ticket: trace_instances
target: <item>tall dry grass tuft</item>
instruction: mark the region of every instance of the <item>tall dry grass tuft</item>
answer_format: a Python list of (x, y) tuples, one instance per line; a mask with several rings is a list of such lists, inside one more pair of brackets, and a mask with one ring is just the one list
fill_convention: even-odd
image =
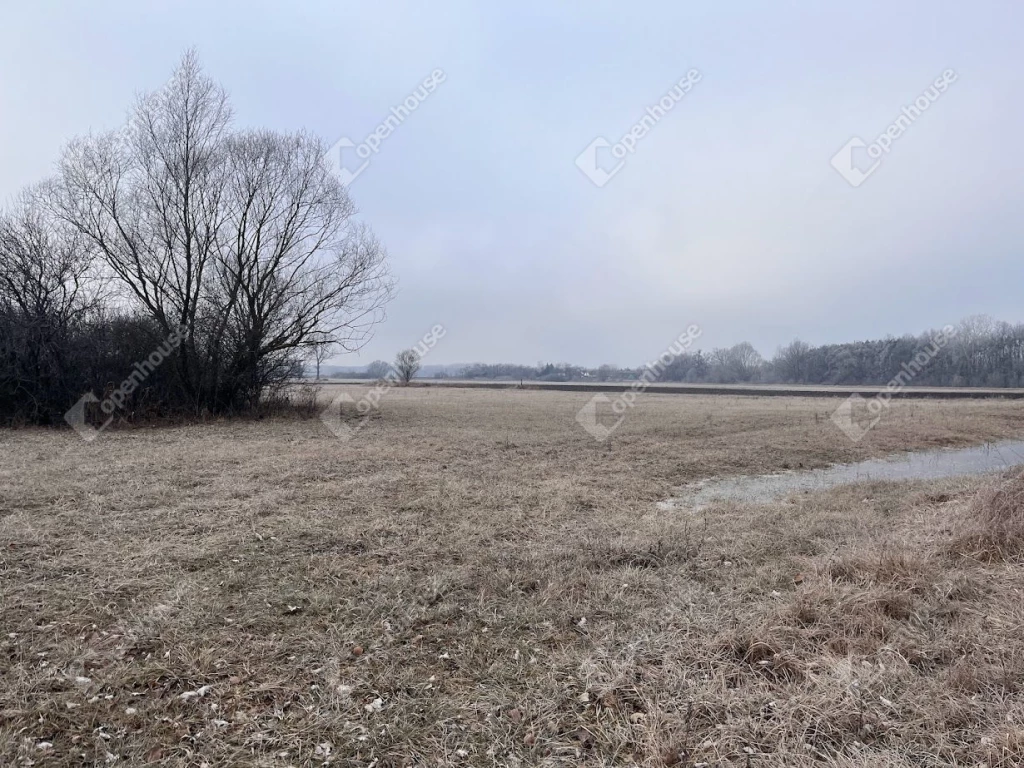
[(996, 483), (980, 492), (968, 509), (950, 546), (950, 551), (954, 554), (988, 563), (999, 562), (1018, 562), (1024, 559), (1024, 472), (1020, 472), (1008, 478)]

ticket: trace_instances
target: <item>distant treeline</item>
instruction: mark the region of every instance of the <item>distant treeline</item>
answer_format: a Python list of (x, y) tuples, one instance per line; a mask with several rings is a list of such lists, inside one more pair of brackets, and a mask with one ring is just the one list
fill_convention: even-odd
[[(982, 315), (969, 318), (948, 329), (892, 338), (813, 346), (798, 339), (778, 349), (772, 359), (765, 359), (747, 341), (728, 348), (682, 354), (660, 369), (658, 380), (697, 383), (775, 383), (829, 385), (883, 385), (896, 378), (921, 386), (988, 387), (1024, 387), (1024, 325), (998, 322)], [(558, 381), (588, 380), (605, 381), (626, 381), (638, 379), (646, 367), (628, 368), (607, 364), (593, 369), (565, 363), (543, 363), (536, 366), (509, 364), (474, 364), (466, 367), (461, 376), (471, 379)]]

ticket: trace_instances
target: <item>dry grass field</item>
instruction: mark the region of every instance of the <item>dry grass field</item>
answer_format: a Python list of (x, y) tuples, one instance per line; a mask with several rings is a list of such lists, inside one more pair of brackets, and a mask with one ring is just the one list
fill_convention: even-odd
[(859, 445), (852, 444), (828, 419), (835, 400), (646, 395), (607, 443), (593, 441), (573, 420), (587, 393), (411, 389), (388, 392), (379, 413), (350, 441), (337, 440), (315, 419), (275, 419), (112, 431), (87, 444), (70, 431), (20, 430), (0, 435), (0, 765), (346, 766), (693, 765), (788, 766), (1017, 766), (1024, 762), (1024, 584), (1020, 481), (983, 479), (861, 484), (759, 505), (720, 504), (698, 513), (656, 508), (675, 486), (713, 476), (816, 467), (904, 450), (1024, 436), (1024, 407), (1003, 401), (899, 401)]

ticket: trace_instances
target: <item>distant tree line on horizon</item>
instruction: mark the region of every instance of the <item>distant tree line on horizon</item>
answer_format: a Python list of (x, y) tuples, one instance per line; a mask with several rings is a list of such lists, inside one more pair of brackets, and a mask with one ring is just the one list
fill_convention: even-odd
[[(750, 343), (744, 342), (728, 348), (682, 354), (666, 365), (658, 378), (662, 381), (723, 384), (744, 383), (830, 385), (884, 385), (899, 375), (918, 353), (930, 347), (939, 331), (930, 331), (923, 334), (816, 346), (797, 340), (779, 348), (772, 358), (764, 359)], [(949, 341), (913, 377), (912, 384), (922, 386), (986, 387), (1024, 387), (1024, 324), (1013, 325), (983, 316), (972, 316), (956, 325)], [(610, 364), (592, 368), (564, 363), (541, 363), (536, 366), (513, 364), (473, 364), (465, 367), (459, 375), (468, 379), (551, 381), (629, 381), (638, 379), (646, 367), (626, 368)]]

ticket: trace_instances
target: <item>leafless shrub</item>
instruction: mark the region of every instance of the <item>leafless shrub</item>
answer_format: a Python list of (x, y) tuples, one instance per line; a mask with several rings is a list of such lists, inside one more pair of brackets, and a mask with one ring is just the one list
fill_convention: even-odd
[(307, 382), (300, 382), (294, 389), (292, 393), (291, 401), (297, 413), (307, 418), (311, 418), (317, 415), (319, 411), (318, 400), (322, 387), (318, 385)]
[(375, 360), (367, 366), (367, 376), (371, 379), (378, 381), (384, 380), (392, 370), (391, 365), (384, 361), (380, 360)]
[(403, 384), (407, 384), (415, 377), (421, 366), (421, 362), (419, 354), (413, 349), (409, 349), (401, 351), (397, 354), (395, 359), (394, 368), (399, 380)]

